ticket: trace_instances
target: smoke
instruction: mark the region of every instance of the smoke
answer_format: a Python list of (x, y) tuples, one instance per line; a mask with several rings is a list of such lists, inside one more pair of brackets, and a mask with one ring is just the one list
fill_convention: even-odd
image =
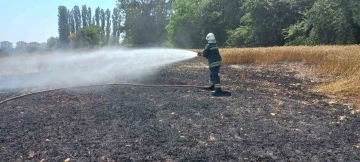
[(115, 80), (122, 81), (129, 81), (140, 80), (155, 74), (156, 70), (166, 65), (192, 58), (196, 56), (195, 52), (176, 49), (115, 49), (103, 49), (88, 53), (61, 53), (42, 55), (32, 55), (7, 58), (0, 60), (0, 89), (9, 89), (34, 87), (55, 86), (59, 87), (66, 86), (82, 85), (102, 83), (109, 83)]

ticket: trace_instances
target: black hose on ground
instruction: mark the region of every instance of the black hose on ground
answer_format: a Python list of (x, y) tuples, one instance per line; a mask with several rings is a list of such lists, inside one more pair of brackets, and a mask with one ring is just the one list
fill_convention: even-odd
[(189, 87), (205, 89), (209, 87), (204, 86), (194, 85), (164, 85), (146, 84), (142, 84), (124, 83), (109, 83), (111, 84), (93, 85), (77, 86), (71, 87), (59, 88), (47, 90), (35, 92), (33, 92), (16, 96), (0, 101), (0, 105), (10, 101), (13, 100), (21, 98), (27, 96), (43, 93), (55, 91), (69, 89), (73, 88), (90, 87), (100, 86), (115, 85), (120, 85), (135, 86), (152, 87)]

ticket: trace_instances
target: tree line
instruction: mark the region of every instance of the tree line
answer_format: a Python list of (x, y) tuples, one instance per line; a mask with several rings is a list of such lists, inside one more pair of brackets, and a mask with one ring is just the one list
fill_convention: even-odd
[(91, 8), (84, 5), (80, 6), (76, 5), (71, 9), (69, 9), (65, 6), (58, 6), (58, 30), (59, 36), (49, 38), (47, 42), (49, 48), (76, 48), (91, 47), (102, 46), (112, 44), (118, 44), (120, 36), (122, 30), (121, 25), (121, 20), (120, 13), (119, 9), (115, 7), (111, 12), (110, 9), (104, 9), (97, 7), (93, 13)]
[(203, 37), (209, 32), (214, 32), (217, 37), (219, 45), (223, 47), (258, 47), (292, 45), (308, 45), (331, 44), (358, 44), (360, 41), (360, 1), (356, 0), (256, 0), (195, 0), (191, 1), (173, 0), (173, 12), (170, 18), (170, 22), (167, 26), (171, 43), (177, 46), (194, 48), (203, 47)]
[(59, 6), (59, 41), (66, 45), (69, 44), (75, 47), (104, 45), (109, 44), (118, 44), (120, 35), (124, 35), (122, 44), (132, 46), (161, 46), (183, 48), (202, 48), (206, 42), (204, 38), (208, 32), (215, 33), (219, 47), (259, 47), (293, 45), (348, 44), (360, 44), (360, 1), (355, 0), (240, 0), (119, 0), (111, 15), (110, 9), (104, 10), (97, 7), (93, 16), (90, 8), (83, 5), (81, 9), (77, 6), (70, 10), (63, 6)]

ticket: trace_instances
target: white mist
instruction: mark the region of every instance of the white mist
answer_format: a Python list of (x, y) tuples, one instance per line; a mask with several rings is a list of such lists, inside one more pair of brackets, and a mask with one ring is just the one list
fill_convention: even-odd
[(196, 53), (191, 51), (175, 49), (136, 49), (132, 50), (128, 49), (105, 49), (87, 53), (60, 53), (44, 55), (31, 55), (0, 59), (0, 89), (9, 89), (35, 87), (52, 86), (60, 87), (67, 86), (82, 85), (102, 83), (109, 83), (114, 79), (127, 81), (147, 77), (154, 74), (157, 69), (166, 65), (195, 57)]

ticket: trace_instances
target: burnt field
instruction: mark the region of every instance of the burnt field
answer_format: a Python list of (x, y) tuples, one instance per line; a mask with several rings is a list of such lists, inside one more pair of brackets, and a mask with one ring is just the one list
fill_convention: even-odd
[[(73, 88), (30, 95), (0, 104), (0, 161), (122, 161), (271, 161), (360, 161), (360, 115), (354, 113), (351, 106), (334, 103), (325, 95), (311, 91), (311, 88), (321, 81), (320, 77), (303, 75), (308, 68), (299, 63), (282, 63), (263, 68), (253, 64), (243, 65), (226, 65), (220, 70), (223, 88), (233, 94), (229, 97), (212, 97), (209, 91), (190, 87), (149, 87), (122, 85), (110, 85)], [(134, 82), (149, 84), (174, 84), (207, 85), (209, 76), (205, 62), (196, 59), (179, 63), (158, 70), (156, 74)], [(19, 89), (11, 91), (0, 91), (0, 101), (20, 94), (30, 90)], [(121, 81), (125, 78), (117, 78)], [(35, 87), (30, 91), (36, 91)]]

